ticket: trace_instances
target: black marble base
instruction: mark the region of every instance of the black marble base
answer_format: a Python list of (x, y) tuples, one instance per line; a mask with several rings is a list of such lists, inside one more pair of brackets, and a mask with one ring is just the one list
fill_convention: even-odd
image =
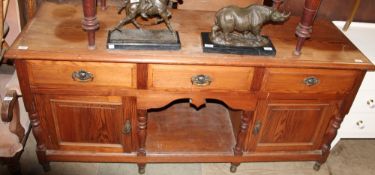
[[(209, 37), (209, 33), (207, 32), (203, 32), (201, 33), (202, 41), (203, 52), (208, 53), (213, 53), (234, 54), (248, 55), (267, 56), (275, 56), (276, 54), (276, 50), (273, 45), (271, 41), (265, 46), (261, 47), (243, 47), (227, 46), (219, 45), (212, 43)], [(267, 38), (269, 37), (263, 36)]]
[(107, 45), (107, 49), (114, 50), (172, 50), (177, 50), (181, 49), (181, 45), (178, 32), (175, 32), (175, 36), (168, 30), (131, 30), (125, 29), (123, 30), (119, 30), (109, 31), (108, 34)]

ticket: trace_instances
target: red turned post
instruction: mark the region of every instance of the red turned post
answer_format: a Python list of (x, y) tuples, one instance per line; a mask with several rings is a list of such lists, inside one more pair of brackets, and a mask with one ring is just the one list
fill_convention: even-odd
[(82, 22), (82, 26), (85, 31), (86, 29), (86, 31), (88, 35), (88, 47), (90, 50), (94, 50), (95, 48), (95, 32), (99, 27), (99, 23), (96, 16), (96, 0), (82, 0), (83, 2), (83, 6), (84, 18)]
[(301, 54), (301, 50), (303, 46), (305, 40), (311, 36), (312, 30), (312, 25), (314, 21), (316, 14), (321, 2), (321, 0), (305, 0), (305, 4), (302, 17), (301, 16), (301, 20), (296, 29), (296, 34), (298, 37), (298, 39), (296, 47), (294, 54), (296, 55), (300, 55)]

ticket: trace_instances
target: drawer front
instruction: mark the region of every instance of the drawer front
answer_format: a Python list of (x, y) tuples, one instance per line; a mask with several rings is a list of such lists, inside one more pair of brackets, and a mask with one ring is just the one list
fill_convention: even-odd
[(356, 97), (354, 101), (350, 110), (351, 114), (352, 112), (355, 113), (359, 112), (372, 113), (375, 117), (375, 90), (364, 90), (361, 88)]
[(216, 90), (231, 90), (248, 91), (251, 89), (251, 85), (253, 77), (254, 69), (250, 67), (234, 67), (212, 66), (201, 66), (179, 65), (158, 65), (154, 64), (149, 66), (149, 70), (148, 89), (168, 89), (199, 90), (203, 89)]
[(343, 93), (348, 92), (352, 90), (357, 77), (357, 71), (341, 70), (332, 70), (310, 69), (296, 69), (274, 68), (270, 68), (266, 70), (266, 71), (262, 88), (263, 91), (269, 92), (292, 93)]
[(350, 113), (349, 115), (345, 117), (343, 122), (338, 132), (341, 138), (375, 138), (375, 115), (370, 113)]
[(30, 80), (30, 84), (35, 86), (52, 85), (60, 85), (83, 86), (119, 86), (129, 88), (136, 88), (136, 64), (118, 63), (104, 63), (82, 62), (53, 61), (28, 61), (29, 74)]

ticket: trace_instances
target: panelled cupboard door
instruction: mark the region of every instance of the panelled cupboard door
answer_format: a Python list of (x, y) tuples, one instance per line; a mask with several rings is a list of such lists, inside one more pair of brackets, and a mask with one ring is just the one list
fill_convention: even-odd
[(83, 151), (106, 152), (130, 152), (132, 147), (131, 142), (132, 129), (131, 128), (131, 116), (134, 115), (135, 107), (135, 98), (129, 97), (108, 96), (108, 97), (75, 96), (43, 95), (37, 95), (35, 98), (38, 113), (40, 117), (46, 144), (48, 149), (67, 151)]
[(253, 125), (252, 129), (250, 130), (249, 147), (249, 151), (261, 152), (278, 151), (304, 151), (319, 150), (321, 147), (323, 137), (325, 132), (334, 113), (333, 108), (337, 106), (332, 103), (313, 100), (263, 100), (265, 101), (260, 101)]

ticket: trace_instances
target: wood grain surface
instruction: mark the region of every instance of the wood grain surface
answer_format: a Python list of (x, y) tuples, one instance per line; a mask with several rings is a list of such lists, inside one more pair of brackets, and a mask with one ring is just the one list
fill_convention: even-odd
[[(275, 57), (234, 55), (202, 53), (200, 33), (210, 31), (214, 21), (214, 12), (185, 10), (172, 10), (173, 16), (171, 20), (174, 27), (180, 34), (181, 44), (182, 48), (178, 51), (137, 51), (107, 50), (105, 45), (107, 38), (107, 33), (124, 15), (117, 15), (115, 7), (111, 7), (105, 11), (98, 11), (98, 18), (102, 27), (96, 32), (97, 42), (97, 49), (93, 51), (87, 50), (86, 36), (85, 32), (81, 30), (81, 16), (82, 12), (80, 7), (72, 5), (61, 5), (45, 2), (39, 11), (15, 43), (7, 53), (5, 57), (15, 59), (41, 59), (64, 60), (87, 61), (151, 63), (215, 65), (258, 66), (289, 67), (312, 67), (354, 69), (375, 69), (368, 59), (351, 43), (345, 37), (331, 22), (322, 20), (315, 21), (312, 38), (306, 42), (302, 56), (294, 56), (293, 53), (296, 41), (295, 34), (295, 29), (300, 19), (296, 17), (291, 17), (286, 23), (278, 25), (266, 25), (262, 33), (269, 36), (275, 46), (277, 53)], [(152, 27), (155, 28), (166, 28), (163, 24)], [(134, 28), (131, 24), (125, 28)]]
[[(251, 87), (251, 83), (253, 79), (253, 75), (254, 69), (250, 67), (208, 66), (198, 66), (176, 65), (161, 65), (153, 64), (149, 66), (149, 76), (148, 85), (150, 89), (165, 89), (188, 90), (198, 90), (202, 91), (211, 89), (222, 90), (236, 90), (249, 91)], [(199, 75), (204, 75), (208, 76), (211, 80), (210, 84), (206, 86), (200, 86), (192, 84), (192, 77)]]

